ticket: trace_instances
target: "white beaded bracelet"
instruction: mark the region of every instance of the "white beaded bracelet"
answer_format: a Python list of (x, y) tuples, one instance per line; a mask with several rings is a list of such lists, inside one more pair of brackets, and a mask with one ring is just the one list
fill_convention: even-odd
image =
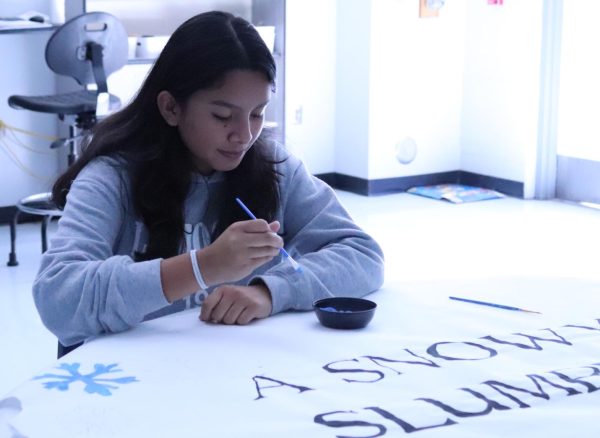
[(206, 290), (209, 288), (208, 287), (202, 276), (198, 263), (198, 262), (196, 254), (197, 250), (195, 249), (189, 252), (193, 270), (194, 275), (196, 280), (198, 284), (202, 290)]

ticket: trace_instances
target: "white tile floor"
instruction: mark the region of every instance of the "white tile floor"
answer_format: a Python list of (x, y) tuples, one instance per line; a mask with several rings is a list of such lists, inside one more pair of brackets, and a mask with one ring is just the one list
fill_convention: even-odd
[[(591, 289), (600, 291), (599, 249), (600, 245), (600, 211), (555, 201), (525, 201), (511, 198), (456, 205), (405, 194), (365, 197), (339, 191), (340, 198), (356, 220), (380, 242), (386, 255), (386, 282), (397, 281), (417, 287), (422, 282), (449, 282), (482, 278), (508, 279), (512, 282), (535, 278), (536, 284), (553, 283), (566, 279), (585, 280)], [(0, 371), (0, 396), (54, 360), (56, 352), (56, 340), (41, 324), (32, 301), (30, 290), (40, 257), (39, 223), (19, 225), (17, 249), (20, 266), (11, 268), (5, 266), (9, 250), (9, 226), (0, 226)], [(539, 292), (525, 288), (531, 293)]]

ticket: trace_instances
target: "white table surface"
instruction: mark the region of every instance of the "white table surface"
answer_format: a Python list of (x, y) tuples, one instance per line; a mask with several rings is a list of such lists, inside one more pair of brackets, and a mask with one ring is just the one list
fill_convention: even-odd
[[(466, 281), (387, 283), (383, 289), (367, 297), (379, 304), (372, 323), (363, 330), (334, 330), (320, 326), (313, 312), (289, 312), (244, 326), (211, 325), (199, 321), (197, 309), (151, 321), (123, 333), (99, 337), (46, 367), (0, 399), (0, 436), (55, 437), (369, 437), (382, 436), (447, 437), (600, 437), (600, 331), (600, 294), (594, 281), (567, 279), (543, 280), (499, 277)], [(449, 301), (449, 294), (491, 301), (542, 311), (539, 315)], [(92, 373), (96, 367), (113, 372), (98, 374), (89, 384), (63, 376)], [(525, 335), (549, 339), (533, 341)], [(62, 381), (63, 390), (51, 385)]]

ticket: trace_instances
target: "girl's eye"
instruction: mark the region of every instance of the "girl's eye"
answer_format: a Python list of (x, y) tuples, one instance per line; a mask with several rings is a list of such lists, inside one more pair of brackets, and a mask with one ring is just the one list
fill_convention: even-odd
[(213, 117), (220, 121), (227, 121), (231, 119), (231, 116), (222, 116), (217, 114), (213, 114)]
[(264, 117), (264, 113), (259, 113), (261, 114), (251, 114), (251, 117), (257, 119), (262, 119)]

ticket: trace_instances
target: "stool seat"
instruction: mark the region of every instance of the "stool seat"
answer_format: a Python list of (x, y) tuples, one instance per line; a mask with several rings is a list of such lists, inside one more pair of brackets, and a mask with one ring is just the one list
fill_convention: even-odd
[[(25, 109), (33, 111), (56, 114), (73, 115), (85, 113), (96, 113), (98, 95), (95, 90), (81, 90), (81, 91), (51, 95), (31, 96), (15, 95), (9, 96), (8, 103), (10, 107), (18, 109)], [(114, 110), (120, 108), (120, 100), (117, 96), (109, 95), (109, 109)]]
[(49, 191), (45, 193), (40, 193), (28, 196), (19, 200), (16, 205), (16, 211), (10, 224), (11, 246), (11, 250), (7, 266), (17, 266), (18, 262), (16, 256), (15, 248), (16, 228), (21, 213), (25, 213), (33, 215), (42, 216), (42, 225), (41, 229), (42, 245), (42, 253), (47, 250), (47, 228), (52, 218), (62, 216), (63, 212), (56, 206), (52, 200), (52, 195)]
[(25, 197), (18, 201), (17, 208), (21, 211), (28, 214), (36, 215), (57, 217), (62, 216), (63, 212), (52, 202), (52, 193), (48, 192), (46, 193), (40, 193)]

